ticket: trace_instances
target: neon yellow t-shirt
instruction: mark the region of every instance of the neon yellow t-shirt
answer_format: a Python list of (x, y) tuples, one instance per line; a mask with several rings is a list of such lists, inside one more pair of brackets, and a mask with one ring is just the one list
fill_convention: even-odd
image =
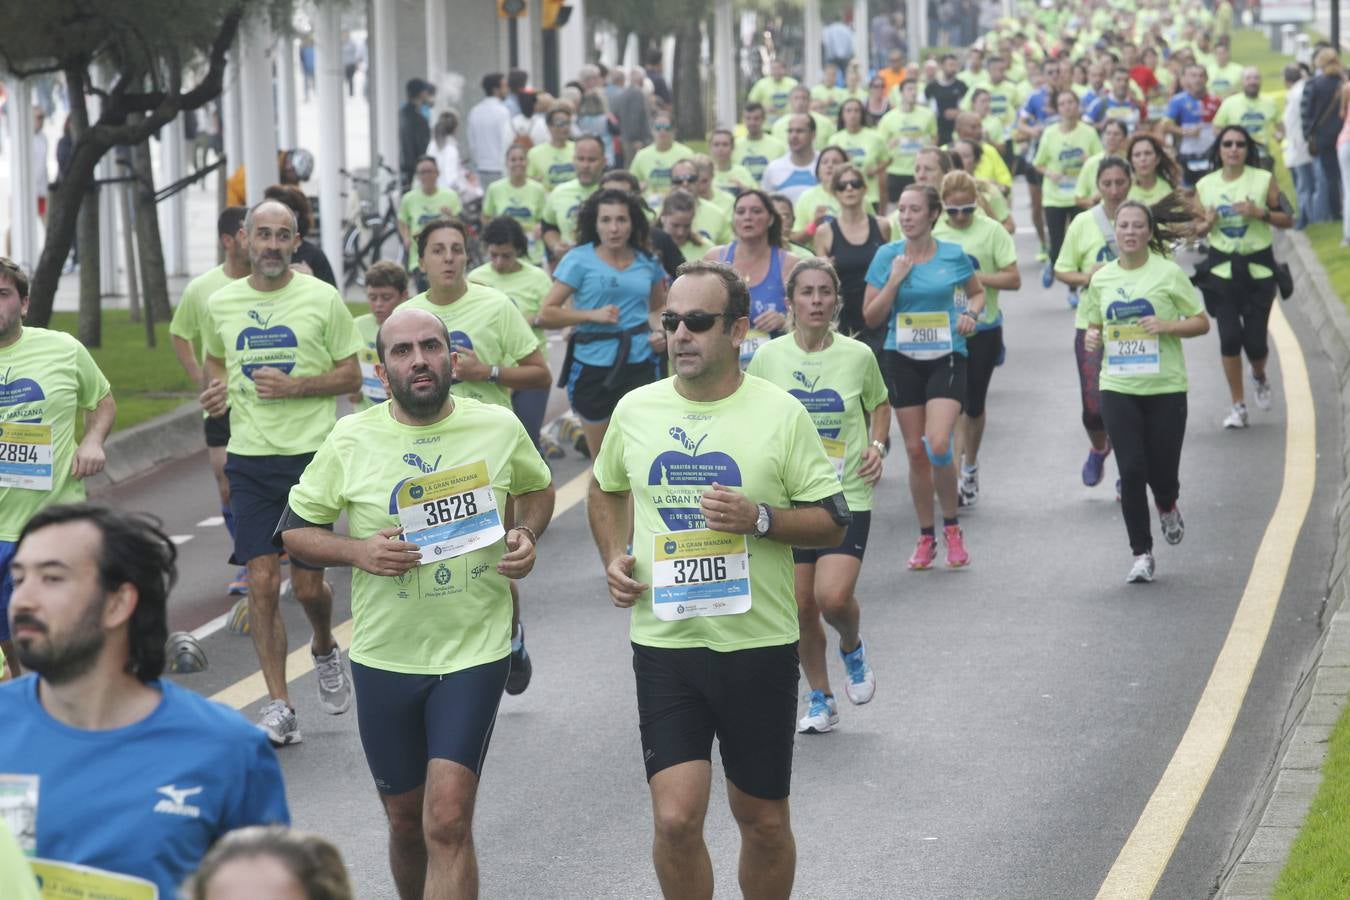
[[(836, 128), (835, 122), (830, 117), (814, 111), (810, 111), (810, 115), (815, 122), (816, 130), (813, 140), (813, 149), (819, 151), (829, 144), (830, 138), (834, 135)], [(788, 125), (791, 119), (791, 115), (784, 115), (775, 122), (771, 130), (771, 135), (786, 145)]]
[(880, 188), (878, 180), (874, 174), (878, 166), (887, 156), (886, 141), (875, 128), (862, 128), (855, 134), (842, 130), (836, 132), (830, 139), (830, 144), (842, 148), (849, 155), (852, 165), (863, 172), (866, 183), (866, 198), (873, 203), (878, 202), (880, 195)]
[(447, 209), (452, 216), (457, 216), (462, 208), (460, 198), (454, 190), (447, 188), (438, 188), (435, 193), (428, 195), (418, 186), (403, 195), (399, 208), (399, 222), (406, 226), (409, 232), (408, 267), (410, 271), (418, 267), (419, 257), (416, 239), (425, 224), (435, 219), (445, 217)]
[(642, 148), (635, 155), (629, 170), (646, 185), (646, 194), (664, 196), (671, 188), (670, 174), (673, 165), (683, 159), (690, 158), (695, 154), (685, 145), (675, 141), (668, 150), (662, 151), (652, 144)]
[(555, 147), (552, 143), (536, 144), (527, 151), (527, 176), (541, 184), (549, 190), (574, 178), (575, 174), (574, 155), (574, 143), (568, 140), (562, 148)]
[[(485, 264), (471, 271), (467, 276), (470, 281), (496, 289), (507, 296), (514, 304), (527, 323), (537, 315), (552, 284), (550, 276), (540, 268), (520, 260), (520, 269), (514, 273), (500, 274), (489, 264)], [(537, 348), (547, 357), (548, 338), (544, 328), (532, 327), (531, 331), (535, 335)]]
[(538, 263), (543, 259), (543, 245), (536, 233), (543, 214), (549, 193), (542, 185), (528, 178), (520, 187), (513, 186), (508, 179), (502, 178), (490, 184), (484, 196), (482, 213), (485, 222), (500, 216), (508, 216), (516, 220), (524, 230), (529, 248), (528, 256), (531, 261)]
[(747, 137), (738, 138), (733, 153), (733, 164), (744, 167), (752, 175), (757, 185), (762, 179), (764, 170), (768, 163), (786, 154), (786, 144), (766, 132), (760, 139), (754, 139)]
[[(1186, 274), (1175, 262), (1151, 253), (1143, 266), (1132, 270), (1122, 268), (1118, 259), (1097, 272), (1084, 300), (1089, 307), (1087, 314), (1089, 323), (1103, 326), (1103, 342), (1109, 344), (1112, 338), (1111, 326), (1136, 324), (1139, 318), (1150, 314), (1164, 320), (1173, 321), (1201, 314), (1202, 308), (1198, 293)], [(1103, 391), (1109, 390), (1132, 395), (1153, 395), (1186, 391), (1189, 385), (1180, 338), (1173, 334), (1160, 334), (1156, 336), (1159, 372), (1150, 374), (1113, 375), (1109, 373), (1109, 352), (1104, 355), (1100, 386)]]
[(696, 211), (692, 223), (692, 228), (714, 244), (720, 244), (729, 241), (731, 234), (731, 219), (715, 202), (699, 197), (697, 201)]
[[(550, 472), (511, 410), (458, 398), (450, 415), (432, 426), (409, 426), (395, 420), (387, 403), (341, 419), (289, 494), (290, 509), (311, 524), (332, 524), (346, 512), (349, 535), (360, 540), (399, 523), (395, 498), (399, 487), (410, 478), (480, 464), (484, 465), (500, 518), (504, 516), (506, 497), (545, 489), (551, 482)], [(354, 628), (350, 652), (352, 660), (364, 666), (407, 674), (442, 675), (502, 659), (510, 650), (512, 606), (508, 579), (495, 571), (506, 544), (500, 538), (491, 544), (448, 559), (427, 562), (401, 577), (378, 576), (353, 568), (351, 593)]]
[(68, 333), (24, 326), (17, 341), (0, 349), (0, 541), (15, 542), (30, 517), (49, 504), (82, 501), (85, 497), (84, 483), (69, 474), (77, 445), (75, 439), (77, 410), (92, 410), (112, 389), (85, 346)]
[(227, 450), (233, 454), (249, 456), (296, 455), (316, 451), (336, 421), (336, 396), (322, 396), (259, 400), (252, 378), (253, 370), (267, 365), (299, 378), (331, 372), (335, 363), (358, 354), (363, 344), (348, 310), (335, 288), (309, 275), (294, 273), (284, 287), (264, 294), (251, 287), (247, 278), (235, 281), (214, 293), (207, 307), (206, 353), (224, 361), (231, 412), (231, 435)]
[(748, 101), (761, 103), (765, 109), (767, 122), (772, 123), (788, 109), (790, 92), (799, 82), (788, 75), (778, 81), (766, 76), (761, 78), (753, 85), (748, 93)]
[[(1086, 274), (1098, 263), (1107, 263), (1116, 259), (1116, 253), (1111, 250), (1098, 222), (1094, 207), (1080, 213), (1069, 223), (1061, 249), (1054, 266), (1055, 271)], [(1075, 328), (1081, 330), (1088, 326), (1088, 304), (1081, 301), (1075, 311)], [(1109, 224), (1113, 229), (1114, 223)]]
[(758, 180), (752, 172), (742, 164), (735, 163), (725, 171), (714, 169), (713, 186), (718, 193), (724, 194), (731, 200), (727, 208), (734, 204), (734, 199), (741, 190), (753, 188), (758, 186)]
[(578, 214), (586, 199), (599, 188), (599, 183), (589, 186), (582, 185), (578, 180), (574, 179), (557, 187), (548, 195), (542, 214), (542, 222), (557, 228), (562, 241), (571, 245), (575, 241)]
[[(969, 226), (962, 230), (952, 226), (945, 212), (940, 217), (933, 230), (934, 238), (957, 244), (965, 251), (976, 272), (993, 273), (1017, 262), (1017, 255), (1012, 237), (1000, 224), (977, 209)], [(984, 287), (984, 313), (978, 325), (982, 328), (994, 328), (1002, 323), (1002, 315), (999, 305), (999, 288)]]
[[(714, 481), (745, 494), (750, 500), (777, 508), (822, 500), (840, 492), (839, 482), (809, 415), (801, 404), (776, 385), (747, 374), (733, 395), (715, 402), (695, 402), (678, 395), (673, 377), (631, 391), (618, 402), (593, 472), (600, 487), (609, 492), (632, 492), (634, 519), (632, 542), (636, 563), (634, 579), (651, 585), (657, 536), (707, 527), (700, 510), (700, 495)], [(773, 540), (745, 537), (752, 608), (738, 615), (706, 615), (672, 621), (657, 618), (651, 590), (641, 595), (631, 613), (630, 636), (633, 643), (662, 648), (702, 647), (721, 652), (794, 643), (799, 637), (790, 546)]]
[(815, 185), (803, 192), (794, 205), (794, 221), (796, 230), (804, 230), (816, 217), (816, 212), (819, 207), (824, 207), (826, 211), (825, 215), (838, 217), (842, 211), (837, 199), (828, 193), (822, 185)]
[(746, 370), (747, 374), (763, 378), (781, 387), (798, 400), (808, 412), (820, 436), (832, 442), (824, 446), (834, 466), (842, 459), (844, 496), (851, 511), (858, 512), (872, 510), (873, 489), (858, 476), (862, 451), (871, 444), (865, 416), (887, 400), (887, 392), (875, 355), (866, 344), (835, 332), (829, 346), (818, 352), (807, 352), (798, 345), (792, 333), (774, 339), (757, 349)]
[(379, 327), (372, 312), (354, 318), (354, 326), (364, 345), (358, 353), (358, 359), (362, 372), (362, 386), (359, 399), (355, 405), (356, 410), (363, 410), (387, 399), (387, 395), (374, 370), (374, 366), (378, 361), (376, 343)]
[[(1268, 171), (1247, 165), (1238, 180), (1226, 181), (1222, 170), (1207, 175), (1196, 184), (1196, 191), (1200, 203), (1206, 210), (1217, 209), (1219, 217), (1208, 237), (1211, 247), (1226, 253), (1250, 254), (1271, 246), (1273, 238), (1270, 224), (1260, 219), (1245, 217), (1233, 211), (1233, 205), (1242, 201), (1250, 202), (1260, 209), (1265, 209), (1272, 174)], [(1249, 266), (1252, 278), (1266, 278), (1273, 274), (1268, 267), (1254, 263)], [(1216, 277), (1231, 279), (1231, 263), (1222, 263), (1211, 270)]]
[(1273, 137), (1273, 128), (1277, 114), (1274, 100), (1265, 96), (1250, 98), (1240, 91), (1226, 98), (1219, 108), (1213, 121), (1213, 126), (1216, 133), (1228, 125), (1239, 125), (1245, 128), (1256, 142), (1268, 147)]
[(191, 280), (184, 289), (169, 326), (170, 334), (193, 343), (197, 349), (199, 363), (203, 361), (205, 355), (202, 338), (206, 301), (214, 292), (234, 280), (226, 275), (223, 264), (215, 267)]
[(916, 154), (923, 146), (936, 144), (937, 131), (936, 118), (932, 110), (926, 107), (917, 106), (910, 112), (905, 112), (899, 108), (887, 112), (878, 123), (878, 131), (886, 143), (890, 163), (887, 170), (888, 174), (913, 176)]
[(1035, 165), (1060, 174), (1057, 178), (1045, 177), (1043, 185), (1043, 205), (1051, 207), (1074, 207), (1078, 177), (1088, 157), (1103, 151), (1100, 139), (1095, 129), (1079, 121), (1067, 134), (1059, 124), (1046, 128), (1042, 134), (1034, 160)]
[(1126, 199), (1139, 201), (1149, 205), (1153, 205), (1169, 194), (1173, 192), (1174, 187), (1161, 177), (1157, 177), (1152, 188), (1146, 190), (1136, 182), (1132, 184)]
[(13, 891), (11, 900), (41, 900), (36, 878), (26, 858), (4, 820), (0, 818), (0, 884), (5, 884), (7, 892)]
[[(418, 294), (404, 304), (409, 308), (428, 310), (438, 316), (449, 330), (453, 351), (471, 350), (485, 365), (514, 366), (537, 349), (538, 339), (519, 310), (507, 295), (494, 288), (470, 281), (465, 294), (452, 303), (442, 305), (431, 302), (427, 293)], [(511, 409), (510, 396), (506, 387), (487, 381), (457, 381), (451, 389), (455, 395)]]
[(832, 119), (836, 117), (842, 104), (848, 97), (848, 92), (843, 88), (818, 84), (810, 89), (810, 100), (822, 103), (825, 108), (819, 111), (824, 115)]
[(1206, 64), (1208, 75), (1208, 91), (1212, 94), (1224, 99), (1241, 92), (1243, 65), (1230, 60), (1229, 64), (1221, 66), (1215, 60)]

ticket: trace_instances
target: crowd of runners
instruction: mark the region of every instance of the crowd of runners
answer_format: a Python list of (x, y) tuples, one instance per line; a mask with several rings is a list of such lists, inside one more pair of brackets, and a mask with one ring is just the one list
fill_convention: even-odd
[[(369, 313), (353, 318), (338, 291), (297, 258), (308, 212), (284, 196), (222, 211), (216, 228), (225, 261), (187, 286), (171, 325), (183, 367), (201, 388), (204, 432), (247, 620), (268, 696), (255, 726), (164, 679), (167, 599), (176, 574), (174, 545), (153, 521), (85, 503), (82, 479), (101, 470), (116, 407), (107, 380), (73, 337), (25, 325), (27, 274), (0, 259), (0, 607), (0, 647), (14, 681), (0, 692), (0, 886), (31, 864), (48, 893), (76, 884), (114, 898), (173, 896), (189, 875), (192, 897), (263, 896), (262, 878), (293, 879), (300, 896), (350, 896), (340, 858), (324, 840), (286, 831), (290, 819), (275, 749), (302, 740), (289, 685), (283, 592), (306, 612), (321, 710), (337, 716), (356, 706), (361, 742), (389, 823), (390, 873), (400, 898), (477, 896), (471, 818), (501, 695), (526, 691), (533, 673), (523, 626), (536, 591), (524, 591), (555, 506), (546, 410), (556, 383), (593, 462), (586, 513), (602, 561), (588, 577), (630, 615), (642, 752), (652, 799), (655, 872), (666, 897), (711, 897), (713, 872), (703, 833), (716, 738), (741, 839), (740, 888), (746, 896), (787, 897), (796, 871), (789, 801), (794, 733), (825, 734), (841, 723), (826, 658), (839, 653), (849, 703), (867, 704), (878, 687), (855, 588), (865, 556), (883, 467), (904, 464), (916, 525), (908, 571), (980, 564), (960, 521), (979, 501), (990, 383), (1004, 361), (1004, 306), (1028, 271), (1065, 288), (1063, 372), (1076, 367), (1086, 441), (1082, 484), (1100, 486), (1114, 457), (1131, 584), (1154, 580), (1153, 509), (1168, 545), (1183, 541), (1179, 472), (1189, 404), (1182, 340), (1216, 330), (1231, 402), (1221, 426), (1239, 430), (1274, 404), (1266, 326), (1274, 298), (1293, 289), (1273, 250), (1272, 231), (1340, 214), (1340, 170), (1328, 170), (1327, 120), (1345, 148), (1347, 89), (1335, 50), (1320, 46), (1311, 71), (1290, 67), (1283, 113), (1256, 71), (1232, 57), (1234, 9), (1156, 0), (1087, 0), (1000, 21), (972, 46), (907, 65), (897, 50), (875, 74), (831, 65), (821, 85), (798, 84), (777, 59), (747, 93), (740, 125), (710, 132), (705, 155), (675, 140), (670, 109), (653, 96), (651, 144), (580, 130), (581, 110), (559, 100), (535, 146), (507, 140), (498, 159), (474, 159), (485, 224), (472, 231), (433, 154), (415, 160), (399, 218), (411, 252), (363, 273)], [(332, 629), (331, 567), (351, 568), (352, 639), (345, 661)], [(1035, 260), (1019, 257), (1013, 236), (1028, 223), (1040, 241)], [(1272, 173), (1297, 166), (1298, 211)], [(550, 369), (549, 334), (566, 340), (565, 362)], [(505, 101), (507, 79), (486, 76), (487, 100)], [(1031, 221), (1015, 219), (1024, 190)], [(469, 266), (475, 240), (488, 262)]]

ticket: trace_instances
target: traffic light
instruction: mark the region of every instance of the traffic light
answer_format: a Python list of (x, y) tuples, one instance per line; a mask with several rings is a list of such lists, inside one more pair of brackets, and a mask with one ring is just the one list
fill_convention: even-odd
[(546, 30), (556, 29), (563, 26), (568, 22), (572, 8), (566, 5), (563, 0), (542, 0), (542, 6), (541, 27)]
[(498, 0), (497, 5), (498, 13), (500, 18), (518, 18), (523, 16), (527, 13), (528, 5), (527, 0)]

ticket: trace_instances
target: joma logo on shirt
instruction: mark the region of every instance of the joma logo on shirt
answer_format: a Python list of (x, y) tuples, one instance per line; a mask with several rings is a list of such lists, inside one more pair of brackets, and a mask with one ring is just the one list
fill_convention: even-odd
[(156, 789), (158, 794), (164, 794), (164, 799), (160, 799), (154, 807), (154, 812), (194, 818), (199, 818), (202, 813), (201, 807), (187, 804), (187, 799), (203, 792), (202, 786), (191, 788), (179, 788), (171, 784)]

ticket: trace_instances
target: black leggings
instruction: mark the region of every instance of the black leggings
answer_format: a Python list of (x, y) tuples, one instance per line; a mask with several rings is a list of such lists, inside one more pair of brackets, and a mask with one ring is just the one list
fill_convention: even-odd
[(1203, 294), (1206, 309), (1216, 321), (1220, 344), (1221, 356), (1238, 358), (1244, 351), (1250, 362), (1262, 362), (1268, 355), (1268, 322), (1276, 290), (1274, 277), (1253, 282), (1255, 290), (1242, 290), (1231, 280), (1210, 277)]
[(1103, 352), (1100, 347), (1095, 351), (1088, 351), (1085, 346), (1086, 329), (1077, 329), (1074, 344), (1076, 362), (1079, 378), (1082, 413), (1081, 418), (1084, 428), (1091, 434), (1105, 430), (1102, 415), (1102, 398), (1099, 383)]
[(1104, 389), (1101, 393), (1102, 407), (1107, 432), (1115, 453), (1121, 480), (1121, 506), (1132, 552), (1137, 555), (1151, 551), (1153, 545), (1147, 489), (1152, 488), (1155, 503), (1160, 510), (1170, 510), (1176, 503), (1179, 493), (1179, 467), (1187, 415), (1187, 396), (1185, 392), (1156, 395), (1133, 395)]
[(1003, 331), (1000, 327), (976, 332), (965, 339), (968, 353), (965, 414), (973, 419), (984, 415), (988, 390), (1003, 344)]
[(1081, 210), (1078, 206), (1069, 207), (1045, 206), (1043, 210), (1048, 235), (1049, 245), (1048, 251), (1049, 261), (1052, 266), (1056, 261), (1063, 244), (1068, 225)]

